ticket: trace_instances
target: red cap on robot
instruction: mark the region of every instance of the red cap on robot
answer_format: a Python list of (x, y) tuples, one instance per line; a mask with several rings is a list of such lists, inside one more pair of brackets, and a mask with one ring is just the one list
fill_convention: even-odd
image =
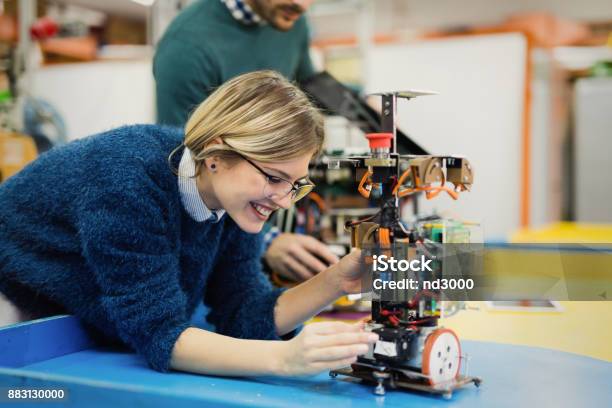
[(369, 142), (370, 149), (375, 149), (382, 148), (391, 149), (391, 142), (393, 138), (393, 133), (370, 133), (365, 136)]

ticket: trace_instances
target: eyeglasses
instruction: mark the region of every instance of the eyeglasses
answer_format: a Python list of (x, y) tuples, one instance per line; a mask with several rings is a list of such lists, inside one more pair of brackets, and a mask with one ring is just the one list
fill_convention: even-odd
[(291, 193), (292, 204), (303, 198), (312, 191), (315, 186), (312, 182), (305, 180), (307, 179), (299, 180), (294, 183), (280, 177), (274, 176), (265, 171), (253, 162), (241, 154), (234, 152), (260, 172), (266, 179), (266, 184), (264, 188), (264, 194), (269, 198), (282, 199)]

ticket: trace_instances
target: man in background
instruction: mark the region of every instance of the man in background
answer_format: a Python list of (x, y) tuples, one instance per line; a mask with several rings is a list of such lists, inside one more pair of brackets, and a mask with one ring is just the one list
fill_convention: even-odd
[[(309, 32), (304, 13), (314, 0), (197, 0), (185, 9), (173, 20), (157, 46), (153, 68), (156, 82), (158, 123), (183, 127), (191, 111), (217, 87), (226, 81), (243, 73), (265, 69), (275, 70), (291, 80), (302, 81), (315, 73), (309, 55)], [(275, 227), (265, 231), (266, 250), (264, 258), (270, 268), (283, 277), (299, 281), (307, 279), (326, 268), (330, 264), (337, 262), (338, 258), (322, 243), (311, 237), (297, 234), (279, 233)]]

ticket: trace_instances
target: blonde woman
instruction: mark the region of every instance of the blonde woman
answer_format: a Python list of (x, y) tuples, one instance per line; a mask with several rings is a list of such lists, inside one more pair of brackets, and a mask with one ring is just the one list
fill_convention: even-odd
[[(51, 150), (0, 186), (0, 297), (12, 316), (39, 316), (68, 312), (77, 316), (98, 335), (124, 343), (142, 355), (152, 368), (163, 372), (172, 369), (200, 373), (227, 375), (303, 375), (348, 365), (378, 339), (375, 334), (362, 332), (362, 326), (339, 323), (309, 324), (295, 336), (294, 329), (341, 295), (360, 291), (359, 253), (355, 252), (303, 284), (286, 291), (272, 289), (260, 270), (261, 241), (258, 233), (273, 210), (288, 207), (313, 189), (307, 177), (308, 163), (321, 148), (324, 139), (320, 115), (301, 91), (272, 71), (261, 71), (239, 76), (220, 87), (194, 111), (183, 133), (174, 128), (141, 125), (120, 128)], [(211, 308), (207, 319), (216, 326), (216, 333), (189, 326), (189, 317), (202, 300)]]

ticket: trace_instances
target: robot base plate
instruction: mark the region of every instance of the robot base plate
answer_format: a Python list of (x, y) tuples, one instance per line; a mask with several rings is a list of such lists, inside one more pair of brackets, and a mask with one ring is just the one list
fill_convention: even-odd
[(374, 393), (378, 395), (384, 395), (386, 391), (385, 387), (389, 387), (392, 389), (401, 389), (440, 395), (446, 399), (450, 399), (454, 391), (467, 385), (473, 383), (476, 387), (480, 386), (482, 379), (478, 377), (471, 377), (459, 375), (454, 379), (441, 384), (431, 385), (427, 379), (423, 374), (415, 372), (410, 372), (387, 367), (382, 370), (356, 363), (349, 367), (339, 369), (330, 371), (329, 375), (334, 378), (340, 375), (362, 380), (363, 382), (375, 384), (376, 386)]

